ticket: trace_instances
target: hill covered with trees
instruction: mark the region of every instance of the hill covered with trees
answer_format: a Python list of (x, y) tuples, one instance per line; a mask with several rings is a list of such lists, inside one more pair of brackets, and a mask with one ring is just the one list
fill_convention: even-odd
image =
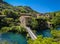
[(9, 4), (8, 3), (3, 1), (4, 0), (0, 0), (0, 15), (4, 14), (5, 16), (4, 11), (11, 11), (19, 13), (17, 14), (22, 13), (39, 13), (35, 11), (34, 10), (27, 6), (13, 6)]
[[(50, 30), (51, 33), (52, 35), (52, 38), (50, 37), (49, 39), (48, 37), (43, 37), (43, 36), (40, 36), (38, 35), (37, 39), (33, 41), (33, 40), (30, 39), (28, 40), (28, 44), (60, 44), (60, 31), (58, 31), (56, 30), (57, 28), (60, 27), (60, 11), (57, 11), (57, 12), (49, 12), (49, 13), (45, 13), (42, 15), (39, 16), (39, 18), (37, 19), (35, 17), (32, 17), (31, 22), (29, 20), (31, 28), (34, 32), (41, 31), (42, 32), (43, 30), (47, 30), (47, 29)], [(33, 9), (27, 6), (13, 6), (9, 4), (7, 2), (5, 2), (3, 0), (0, 0), (0, 33), (14, 32), (13, 33), (21, 33), (21, 34), (26, 34), (27, 37), (27, 33), (24, 27), (22, 27), (20, 25), (19, 17), (20, 17), (21, 13), (31, 13), (33, 16), (34, 14), (41, 14), (32, 9)], [(50, 25), (52, 25), (52, 26), (50, 26), (50, 28), (47, 27), (48, 26), (48, 22), (50, 23)], [(56, 42), (55, 39), (57, 39)], [(58, 38), (58, 39), (57, 38)]]
[[(9, 29), (13, 27), (17, 27), (20, 26), (20, 20), (19, 22), (20, 13), (28, 13), (37, 14), (39, 12), (34, 11), (34, 10), (27, 6), (13, 6), (9, 4), (8, 3), (3, 1), (4, 0), (0, 0), (0, 29), (2, 30), (6, 29), (10, 28)], [(6, 30), (6, 31), (7, 31), (8, 30)]]

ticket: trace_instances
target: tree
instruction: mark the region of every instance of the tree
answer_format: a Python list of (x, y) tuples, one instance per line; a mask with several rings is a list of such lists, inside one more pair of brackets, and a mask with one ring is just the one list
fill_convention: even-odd
[(29, 25), (33, 26), (31, 27), (35, 29), (38, 25), (38, 23), (36, 19), (32, 17), (31, 22), (31, 24)]
[(3, 27), (2, 29), (1, 27), (0, 33), (5, 33), (9, 31), (10, 30), (12, 29), (9, 27)]
[(57, 16), (55, 17), (51, 20), (51, 22), (56, 28), (59, 24), (60, 26), (60, 16)]
[(7, 15), (11, 12), (7, 9), (5, 9), (2, 11), (4, 15)]
[(8, 16), (6, 17), (14, 18), (15, 19), (19, 17), (18, 12), (16, 12), (12, 10), (11, 10), (6, 9), (1, 12), (5, 13), (3, 14)]
[(9, 32), (18, 33), (22, 33), (26, 32), (25, 28), (20, 26), (12, 26), (10, 27), (2, 27), (0, 31), (0, 33), (5, 33)]
[(57, 42), (53, 40), (55, 39), (46, 37), (40, 36), (39, 37), (38, 36), (36, 40), (32, 40), (30, 39), (28, 40), (28, 44), (56, 44), (60, 43), (59, 41)]
[(60, 30), (51, 30), (51, 33), (54, 38), (56, 38), (60, 37)]

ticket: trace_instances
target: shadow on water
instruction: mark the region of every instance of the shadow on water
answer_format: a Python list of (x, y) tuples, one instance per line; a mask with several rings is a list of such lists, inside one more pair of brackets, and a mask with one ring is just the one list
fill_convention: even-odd
[(57, 30), (60, 30), (60, 27), (58, 27)]
[(51, 33), (49, 32), (52, 32), (48, 29), (44, 30), (40, 30), (40, 32), (38, 29), (37, 33), (36, 31), (37, 35), (43, 35), (43, 37), (52, 37)]
[[(35, 33), (38, 35), (43, 35), (43, 37), (52, 37), (51, 32), (51, 30), (50, 29), (47, 29), (43, 30), (39, 30)], [(60, 30), (60, 26), (59, 28), (56, 29), (59, 30)]]

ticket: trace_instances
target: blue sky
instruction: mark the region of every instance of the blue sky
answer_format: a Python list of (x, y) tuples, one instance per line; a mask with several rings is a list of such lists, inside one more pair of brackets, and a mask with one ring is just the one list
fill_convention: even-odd
[(60, 9), (60, 0), (3, 0), (14, 6), (29, 6), (36, 11), (43, 13), (55, 11), (59, 11)]

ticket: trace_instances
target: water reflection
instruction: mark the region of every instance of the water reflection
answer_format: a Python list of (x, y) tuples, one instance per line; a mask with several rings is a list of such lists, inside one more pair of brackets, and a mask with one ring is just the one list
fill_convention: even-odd
[(52, 36), (49, 29), (45, 29), (47, 30), (43, 30), (37, 31), (37, 35), (43, 35), (43, 37), (52, 37)]
[[(50, 29), (46, 29), (44, 30), (39, 30), (36, 32), (38, 36), (39, 35), (43, 35), (43, 37), (52, 37), (51, 32), (51, 30)], [(57, 30), (60, 30), (60, 28), (57, 28)]]
[(0, 36), (0, 42), (3, 41), (1, 42), (7, 41), (11, 43), (9, 44), (14, 43), (15, 43), (15, 42), (19, 44), (27, 44), (27, 40), (26, 39), (23, 35), (19, 34), (7, 33), (3, 34)]

